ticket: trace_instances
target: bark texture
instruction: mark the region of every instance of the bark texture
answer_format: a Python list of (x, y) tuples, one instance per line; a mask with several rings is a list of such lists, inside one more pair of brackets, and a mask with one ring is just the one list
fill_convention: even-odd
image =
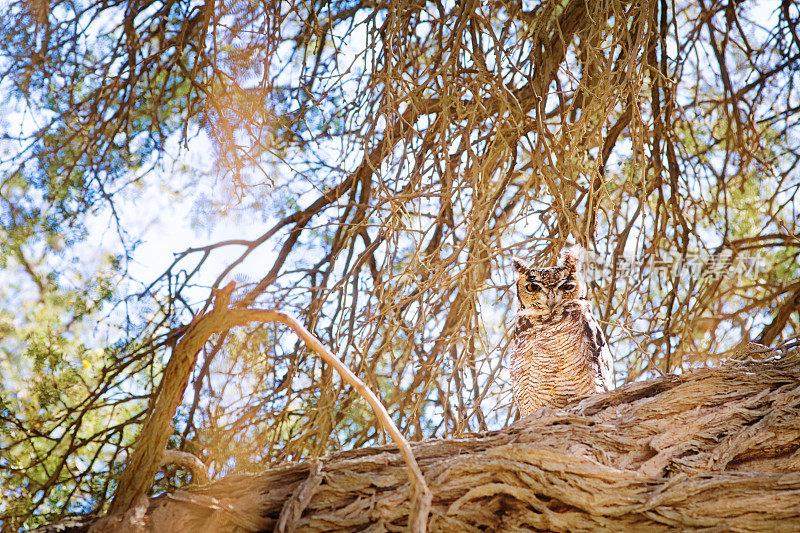
[[(800, 530), (800, 358), (796, 351), (767, 361), (732, 362), (721, 368), (700, 370), (628, 385), (558, 410), (543, 409), (505, 429), (459, 439), (423, 441), (412, 446), (433, 498), (427, 526), (429, 531), (664, 531), (668, 530), (739, 531)], [(271, 470), (259, 475), (233, 476), (200, 487), (179, 491), (151, 500), (142, 531), (398, 531), (407, 528), (410, 487), (404, 461), (394, 446), (348, 451), (316, 461)]]

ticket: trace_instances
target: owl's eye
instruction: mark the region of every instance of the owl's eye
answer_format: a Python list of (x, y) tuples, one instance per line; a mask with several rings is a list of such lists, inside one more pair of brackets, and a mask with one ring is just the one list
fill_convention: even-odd
[(576, 285), (574, 282), (569, 282), (562, 284), (559, 289), (566, 291), (570, 291), (575, 289)]
[(537, 284), (533, 282), (528, 282), (525, 286), (526, 290), (530, 292), (535, 292), (539, 290), (540, 290), (540, 286)]

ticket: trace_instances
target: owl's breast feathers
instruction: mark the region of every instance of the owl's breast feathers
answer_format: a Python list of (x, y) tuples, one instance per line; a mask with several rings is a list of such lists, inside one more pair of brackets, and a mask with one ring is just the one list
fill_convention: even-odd
[(512, 376), (514, 380), (514, 395), (522, 415), (526, 416), (544, 405), (559, 407), (579, 397), (612, 389), (612, 357), (604, 338), (601, 328), (588, 309), (588, 303), (584, 300), (575, 300), (551, 314), (542, 314), (526, 309), (520, 310), (517, 315), (514, 334), (514, 346), (512, 350)]

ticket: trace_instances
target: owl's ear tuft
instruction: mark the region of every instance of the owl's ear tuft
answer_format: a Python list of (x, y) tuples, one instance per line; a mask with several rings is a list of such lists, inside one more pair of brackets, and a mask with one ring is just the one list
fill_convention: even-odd
[(518, 275), (522, 275), (526, 274), (529, 270), (528, 266), (519, 258), (513, 255), (512, 260), (513, 266)]
[(567, 248), (562, 251), (561, 255), (564, 266), (569, 268), (570, 270), (575, 271), (579, 270), (579, 269), (584, 257), (584, 251), (582, 247), (576, 244)]

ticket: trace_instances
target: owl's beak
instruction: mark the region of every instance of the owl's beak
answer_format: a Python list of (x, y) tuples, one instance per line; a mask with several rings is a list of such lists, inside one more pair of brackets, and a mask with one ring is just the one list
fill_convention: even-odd
[(556, 296), (554, 292), (548, 292), (547, 299), (547, 305), (550, 311), (552, 312), (556, 304)]

